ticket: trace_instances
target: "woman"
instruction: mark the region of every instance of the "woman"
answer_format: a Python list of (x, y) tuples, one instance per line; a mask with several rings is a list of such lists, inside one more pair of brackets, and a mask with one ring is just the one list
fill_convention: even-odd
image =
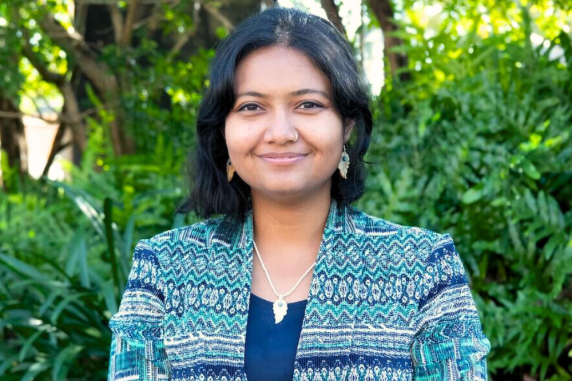
[(363, 159), (373, 130), (365, 82), (361, 78), (349, 44), (328, 21), (296, 10), (273, 8), (255, 15), (238, 26), (221, 44), (211, 65), (209, 86), (200, 107), (197, 125), (198, 147), (193, 163), (192, 194), (179, 211), (193, 211), (206, 218), (203, 222), (159, 234), (136, 245), (130, 279), (119, 310), (110, 323), (113, 334), (109, 380), (324, 380), (486, 380), (486, 357), (491, 346), (484, 335), (461, 262), (450, 235), (414, 227), (402, 226), (368, 215), (349, 204), (363, 194), (365, 175)]

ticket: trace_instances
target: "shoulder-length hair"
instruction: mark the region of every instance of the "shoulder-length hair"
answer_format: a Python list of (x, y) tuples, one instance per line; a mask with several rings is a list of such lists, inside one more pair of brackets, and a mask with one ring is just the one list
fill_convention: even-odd
[(209, 71), (209, 86), (206, 90), (199, 106), (196, 128), (197, 147), (188, 157), (186, 168), (190, 190), (189, 197), (177, 208), (176, 213), (195, 212), (198, 217), (207, 218), (217, 214), (225, 214), (243, 221), (245, 211), (250, 207), (250, 187), (236, 174), (232, 182), (227, 182), (226, 163), (229, 157), (224, 136), (225, 119), (235, 103), (235, 71), (240, 62), (250, 53), (260, 48), (276, 45), (291, 47), (305, 54), (330, 79), (334, 106), (342, 117), (344, 127), (347, 120), (356, 120), (351, 138), (346, 145), (346, 150), (350, 157), (350, 164), (346, 179), (341, 178), (338, 171), (333, 174), (331, 195), (339, 204), (348, 204), (360, 198), (364, 192), (366, 173), (363, 158), (368, 148), (372, 130), (372, 116), (369, 108), (370, 94), (368, 85), (353, 55), (351, 46), (342, 34), (326, 19), (295, 9), (273, 7), (251, 16), (236, 27), (218, 46)]

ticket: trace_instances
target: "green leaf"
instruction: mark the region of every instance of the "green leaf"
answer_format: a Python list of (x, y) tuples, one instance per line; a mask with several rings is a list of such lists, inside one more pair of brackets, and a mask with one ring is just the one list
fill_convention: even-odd
[(29, 351), (33, 345), (37, 338), (39, 338), (46, 331), (40, 330), (30, 336), (26, 341), (22, 347), (19, 353), (18, 360), (19, 362), (23, 362), (26, 358), (28, 354)]
[(471, 188), (464, 193), (462, 197), (462, 202), (465, 204), (470, 204), (475, 202), (479, 200), (483, 197), (483, 185), (482, 183)]
[(112, 315), (116, 313), (118, 309), (118, 305), (117, 300), (115, 293), (115, 289), (114, 284), (112, 280), (104, 283), (101, 287), (101, 294), (103, 295), (105, 303), (107, 309)]
[(113, 221), (112, 204), (113, 202), (110, 198), (106, 197), (104, 201), (104, 220), (106, 235), (105, 234), (106, 239), (108, 252), (112, 269), (112, 275), (114, 282), (116, 290), (116, 294), (118, 301), (123, 293), (123, 283), (119, 277), (119, 271), (117, 261), (117, 256), (115, 252), (115, 248), (113, 231), (112, 229)]
[(50, 320), (53, 325), (57, 325), (57, 322), (59, 317), (62, 312), (69, 304), (75, 300), (80, 298), (92, 294), (89, 292), (80, 292), (82, 293), (78, 293), (70, 295), (65, 298), (58, 304), (53, 313)]
[(27, 371), (21, 379), (21, 381), (33, 381), (37, 375), (44, 371), (50, 367), (50, 363), (44, 362), (36, 362), (32, 364), (31, 364)]
[(52, 305), (55, 300), (61, 295), (61, 291), (57, 290), (53, 292), (50, 295), (42, 305), (38, 311), (39, 315), (44, 315), (47, 311)]
[(50, 279), (45, 275), (32, 266), (24, 262), (17, 259), (4, 254), (0, 253), (0, 262), (3, 262), (6, 266), (10, 268), (19, 274), (26, 276), (33, 279), (37, 281), (49, 281)]
[(541, 217), (544, 223), (550, 223), (547, 201), (545, 192), (541, 190), (538, 195), (538, 200), (537, 198), (538, 203), (539, 211)]
[(559, 233), (558, 235), (553, 235), (548, 241), (543, 250), (544, 254), (544, 258), (549, 261), (552, 257), (556, 248), (563, 242), (562, 237)]
[(510, 238), (514, 246), (515, 250), (519, 253), (523, 254), (525, 251), (524, 247), (520, 238), (519, 233), (516, 227), (513, 223), (509, 221), (508, 223), (509, 233)]
[(87, 191), (66, 183), (53, 180), (48, 180), (46, 181), (56, 187), (59, 187), (65, 190), (65, 194), (73, 201), (80, 210), (88, 219), (91, 223), (94, 229), (104, 241), (106, 238), (104, 223), (104, 214), (102, 208), (94, 198)]
[(541, 177), (541, 175), (536, 168), (529, 160), (525, 159), (521, 162), (521, 165), (526, 175), (535, 180), (539, 180)]
[(2, 376), (5, 374), (6, 370), (10, 368), (13, 364), (15, 362), (18, 360), (18, 354), (14, 354), (14, 355), (3, 358), (3, 360), (0, 364), (0, 376)]
[[(53, 369), (53, 381), (63, 381), (67, 380), (67, 374), (69, 370), (69, 364), (73, 362), (78, 355), (85, 347), (72, 344), (68, 346), (59, 353), (55, 359)], [(64, 366), (67, 362), (68, 367)]]
[(533, 215), (537, 213), (537, 207), (536, 200), (532, 194), (530, 190), (531, 189), (526, 188), (524, 191), (524, 199), (528, 208), (532, 211)]

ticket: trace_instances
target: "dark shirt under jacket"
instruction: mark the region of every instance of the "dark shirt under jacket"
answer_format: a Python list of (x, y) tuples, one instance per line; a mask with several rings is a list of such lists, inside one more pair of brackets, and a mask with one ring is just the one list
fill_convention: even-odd
[(251, 293), (248, 317), (245, 350), (245, 371), (249, 381), (292, 381), (296, 351), (300, 335), (307, 300), (298, 301), (288, 304), (288, 311), (281, 323), (275, 324), (273, 308), (273, 303)]

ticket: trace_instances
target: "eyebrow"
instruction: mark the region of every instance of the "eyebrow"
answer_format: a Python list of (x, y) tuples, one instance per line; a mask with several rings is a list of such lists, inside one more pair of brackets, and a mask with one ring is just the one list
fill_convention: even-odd
[[(294, 96), (298, 96), (307, 94), (316, 93), (321, 95), (329, 99), (329, 94), (321, 90), (312, 89), (306, 88), (307, 89), (303, 89), (291, 92), (290, 95)], [(250, 96), (262, 98), (266, 98), (269, 97), (265, 94), (260, 93), (255, 91), (249, 91), (247, 92), (243, 92), (236, 95), (237, 100), (239, 97), (246, 96)]]

